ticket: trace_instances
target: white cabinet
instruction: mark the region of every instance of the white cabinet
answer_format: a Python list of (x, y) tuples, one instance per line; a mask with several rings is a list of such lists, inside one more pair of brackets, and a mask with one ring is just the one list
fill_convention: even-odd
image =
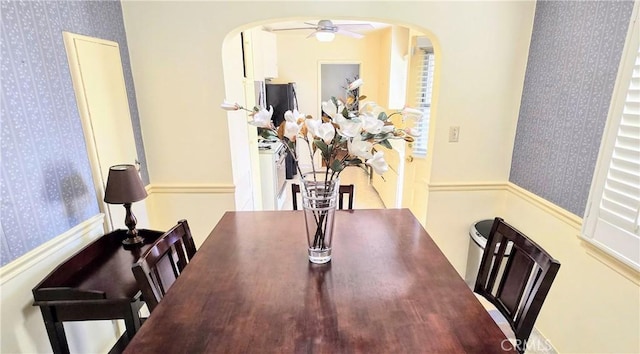
[(269, 78), (274, 78), (278, 77), (277, 44), (276, 34), (256, 28), (243, 32), (243, 42), (245, 66), (247, 77), (256, 80), (263, 81)]
[(284, 145), (278, 141), (273, 143), (267, 144), (269, 148), (259, 151), (259, 158), (260, 164), (263, 210), (281, 210), (283, 206), (286, 196), (285, 188), (286, 184), (286, 170), (285, 161), (286, 151)]
[(391, 139), (390, 142), (395, 149), (388, 149), (381, 146), (377, 145), (375, 149), (384, 153), (384, 157), (389, 166), (389, 170), (381, 176), (374, 172), (371, 181), (372, 186), (376, 189), (386, 208), (402, 208), (403, 185), (405, 162), (405, 149), (404, 140), (400, 139)]
[(397, 191), (396, 190), (398, 179), (398, 175), (396, 171), (390, 168), (383, 176), (379, 175), (374, 172), (372, 178), (372, 184), (378, 193), (386, 208), (395, 208), (396, 206)]

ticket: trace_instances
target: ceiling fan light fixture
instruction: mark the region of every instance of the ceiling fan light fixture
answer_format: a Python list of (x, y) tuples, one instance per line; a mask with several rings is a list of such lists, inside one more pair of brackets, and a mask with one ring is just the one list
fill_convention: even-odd
[(335, 33), (326, 31), (317, 31), (315, 34), (317, 40), (321, 42), (331, 42), (335, 37)]

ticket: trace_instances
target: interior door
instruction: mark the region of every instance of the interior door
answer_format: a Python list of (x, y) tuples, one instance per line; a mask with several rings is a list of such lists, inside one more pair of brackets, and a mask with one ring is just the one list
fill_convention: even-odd
[(403, 190), (402, 207), (409, 208), (414, 215), (420, 222), (424, 226), (426, 222), (428, 194), (428, 164), (426, 158), (417, 158), (413, 156), (412, 143), (406, 143), (406, 159), (403, 180)]
[[(110, 205), (103, 202), (105, 187), (110, 166), (118, 164), (137, 164), (137, 155), (118, 43), (71, 33), (63, 32), (64, 40), (79, 111), (81, 118), (97, 196), (101, 211), (106, 214), (105, 222), (107, 231), (124, 227), (125, 209), (120, 205)], [(133, 205), (134, 213), (138, 220), (138, 225), (143, 227), (148, 225), (146, 206), (142, 201)]]
[[(403, 181), (403, 191), (402, 206), (409, 208), (417, 219), (424, 225), (426, 222), (428, 195), (428, 188), (430, 172), (430, 156), (419, 157), (414, 155), (413, 151), (414, 143), (406, 143), (406, 157)], [(412, 37), (412, 53), (409, 65), (409, 79), (407, 83), (407, 98), (409, 105), (417, 108), (421, 106), (419, 101), (424, 100), (422, 89), (424, 65), (424, 57), (417, 48), (418, 46), (418, 37)], [(431, 130), (430, 128), (424, 133), (428, 135)], [(415, 122), (410, 121), (406, 124), (415, 124)], [(427, 154), (432, 153), (428, 149)]]

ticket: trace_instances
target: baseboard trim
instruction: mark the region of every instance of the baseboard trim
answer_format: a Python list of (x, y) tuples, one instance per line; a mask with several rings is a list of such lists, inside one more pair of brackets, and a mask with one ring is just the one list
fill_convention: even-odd
[[(23, 273), (36, 264), (53, 255), (61, 249), (65, 247), (69, 244), (90, 234), (95, 230), (103, 227), (105, 214), (100, 213), (86, 220), (56, 237), (35, 248), (6, 265), (0, 268), (0, 285)], [(102, 235), (104, 232), (102, 231), (98, 234)]]
[(235, 186), (227, 184), (206, 184), (198, 185), (176, 184), (151, 184), (146, 187), (149, 194), (231, 194), (235, 193)]

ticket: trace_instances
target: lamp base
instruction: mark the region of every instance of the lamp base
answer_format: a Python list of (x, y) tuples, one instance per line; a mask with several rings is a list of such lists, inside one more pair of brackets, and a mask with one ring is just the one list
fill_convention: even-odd
[(138, 231), (136, 229), (136, 225), (137, 221), (135, 217), (131, 211), (131, 203), (125, 203), (124, 206), (126, 210), (125, 225), (128, 227), (127, 238), (122, 241), (122, 244), (126, 246), (140, 245), (140, 244), (144, 243), (144, 239), (138, 235)]
[(144, 243), (144, 239), (141, 237), (136, 235), (134, 236), (130, 236), (127, 238), (121, 241), (123, 245), (138, 245)]

